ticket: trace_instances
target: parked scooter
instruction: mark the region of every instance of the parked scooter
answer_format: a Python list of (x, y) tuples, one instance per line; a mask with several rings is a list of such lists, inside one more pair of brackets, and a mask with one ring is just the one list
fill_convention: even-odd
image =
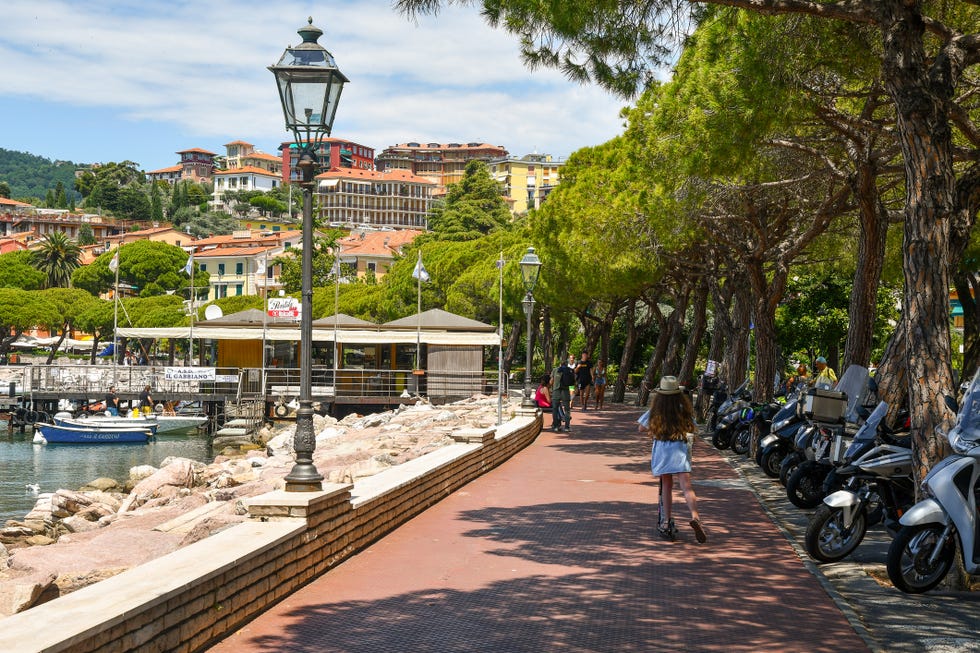
[(747, 406), (751, 395), (748, 389), (748, 378), (719, 406), (717, 413), (717, 422), (712, 435), (712, 444), (719, 449), (727, 449), (730, 445), (740, 419), (740, 411)]
[(830, 562), (841, 560), (851, 554), (863, 540), (869, 526), (882, 522), (893, 537), (898, 529), (898, 519), (914, 500), (914, 486), (912, 478), (912, 456), (908, 437), (897, 439), (879, 425), (888, 411), (888, 405), (881, 401), (859, 430), (844, 456), (845, 464), (837, 469), (836, 473), (844, 482), (845, 487), (828, 495), (810, 519), (804, 540), (807, 553), (817, 561)]
[(751, 451), (754, 437), (756, 441), (756, 450), (762, 433), (769, 433), (773, 417), (783, 406), (779, 403), (774, 402), (762, 404), (753, 403), (741, 410), (739, 424), (732, 439), (731, 446), (733, 452), (737, 454), (746, 455)]
[(963, 397), (956, 423), (946, 436), (953, 453), (933, 467), (922, 481), (922, 488), (926, 496), (906, 512), (900, 519), (902, 527), (889, 547), (886, 564), (889, 577), (896, 588), (908, 593), (922, 593), (935, 587), (945, 578), (953, 564), (958, 545), (967, 574), (980, 574), (980, 519), (978, 515), (977, 496), (980, 491), (980, 371), (977, 372)]
[(870, 413), (862, 404), (867, 395), (869, 376), (867, 368), (853, 364), (845, 372), (833, 391), (815, 389), (808, 392), (804, 411), (809, 420), (817, 427), (817, 431), (804, 450), (805, 459), (787, 478), (786, 485), (788, 499), (799, 508), (809, 509), (817, 507), (824, 498), (824, 481), (834, 466), (840, 463), (860, 420)]
[(769, 433), (763, 437), (757, 448), (756, 455), (756, 462), (767, 476), (777, 479), (783, 458), (793, 449), (795, 437), (799, 430), (805, 425), (800, 400), (805, 387), (801, 386), (787, 396), (787, 401), (773, 417)]

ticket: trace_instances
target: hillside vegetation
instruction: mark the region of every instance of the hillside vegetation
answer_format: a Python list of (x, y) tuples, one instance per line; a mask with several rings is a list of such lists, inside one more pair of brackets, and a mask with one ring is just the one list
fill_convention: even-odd
[(29, 198), (44, 199), (49, 191), (54, 190), (60, 181), (67, 193), (74, 189), (75, 171), (80, 166), (70, 161), (52, 161), (46, 158), (25, 152), (12, 151), (0, 148), (0, 182), (5, 182), (10, 188), (12, 199), (23, 200)]

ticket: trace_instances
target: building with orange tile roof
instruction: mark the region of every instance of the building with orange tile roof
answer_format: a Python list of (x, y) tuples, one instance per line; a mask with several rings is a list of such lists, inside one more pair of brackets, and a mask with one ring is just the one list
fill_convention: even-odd
[(337, 168), (316, 176), (316, 191), (321, 222), (333, 226), (351, 228), (361, 226), (398, 229), (426, 229), (435, 183), (404, 170), (385, 172), (355, 169)]
[(349, 236), (339, 239), (341, 262), (355, 269), (358, 277), (362, 277), (372, 272), (377, 278), (383, 277), (394, 262), (396, 256), (400, 256), (403, 248), (424, 232), (423, 230), (403, 229), (399, 230), (355, 230)]
[(105, 237), (104, 242), (104, 250), (143, 240), (155, 242), (162, 242), (187, 249), (191, 247), (194, 240), (193, 236), (170, 226), (154, 226), (149, 228), (126, 232), (121, 234)]
[(253, 144), (241, 140), (238, 140), (225, 144), (226, 154), (223, 160), (223, 170), (251, 167), (260, 168), (276, 174), (281, 174), (283, 165), (281, 157), (256, 150)]
[(180, 164), (182, 167), (181, 179), (193, 181), (199, 183), (206, 182), (210, 182), (215, 168), (215, 160), (216, 154), (207, 150), (200, 148), (193, 148), (177, 152), (181, 157)]
[(450, 184), (457, 183), (463, 179), (466, 165), (472, 160), (488, 161), (508, 157), (508, 151), (503, 147), (480, 142), (458, 143), (431, 143), (409, 142), (388, 147), (375, 158), (375, 166), (380, 171), (404, 170), (431, 180), (436, 185), (434, 195), (442, 195)]
[(157, 170), (146, 172), (145, 174), (146, 180), (152, 182), (163, 181), (171, 185), (176, 184), (181, 178), (183, 170), (183, 166), (178, 164), (173, 166), (168, 167)]
[[(348, 140), (329, 137), (323, 140), (316, 152), (319, 161), (318, 170), (324, 171), (336, 168), (344, 168), (366, 170), (375, 170), (374, 149)], [(301, 179), (296, 167), (301, 152), (293, 141), (282, 143), (278, 149), (282, 154), (282, 183), (298, 183)]]
[(259, 247), (280, 246), (286, 249), (300, 246), (302, 241), (302, 230), (267, 231), (241, 230), (231, 234), (212, 236), (195, 240), (192, 245), (198, 252), (221, 247)]

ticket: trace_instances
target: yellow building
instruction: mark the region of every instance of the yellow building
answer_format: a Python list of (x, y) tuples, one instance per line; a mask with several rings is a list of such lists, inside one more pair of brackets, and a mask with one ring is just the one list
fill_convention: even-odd
[(531, 209), (539, 208), (547, 196), (559, 183), (562, 162), (552, 160), (551, 155), (537, 154), (530, 154), (518, 159), (505, 157), (492, 160), (488, 165), (491, 177), (502, 186), (504, 195), (514, 214), (521, 214)]

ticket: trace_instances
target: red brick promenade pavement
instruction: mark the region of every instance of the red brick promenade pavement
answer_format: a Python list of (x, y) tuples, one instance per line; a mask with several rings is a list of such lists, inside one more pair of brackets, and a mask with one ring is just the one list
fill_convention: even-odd
[(865, 644), (760, 507), (754, 495), (709, 444), (699, 441), (695, 450), (695, 485), (709, 542), (697, 545), (678, 489), (674, 512), (681, 534), (677, 543), (663, 541), (655, 534), (657, 487), (649, 472), (649, 445), (636, 433), (637, 410), (617, 407), (598, 412), (574, 410), (571, 434), (542, 433), (531, 446), (291, 596), (212, 649), (237, 653), (256, 651), (382, 653), (519, 652), (779, 651), (869, 651)]

